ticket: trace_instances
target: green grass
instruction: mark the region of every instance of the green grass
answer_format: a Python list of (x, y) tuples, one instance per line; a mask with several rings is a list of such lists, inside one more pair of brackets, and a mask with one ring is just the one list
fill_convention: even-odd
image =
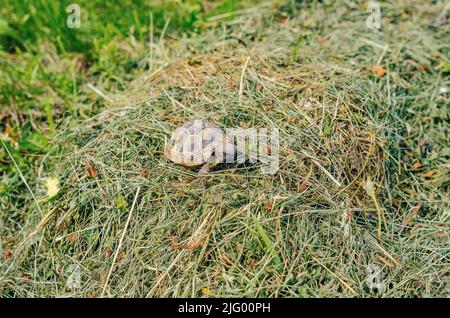
[[(72, 296), (157, 297), (196, 296), (341, 297), (345, 296), (422, 297), (448, 296), (449, 214), (448, 91), (448, 52), (449, 24), (434, 29), (429, 25), (445, 6), (421, 1), (408, 5), (382, 4), (382, 32), (366, 28), (366, 3), (352, 4), (347, 2), (264, 4), (242, 11), (230, 1), (204, 12), (198, 3), (158, 5), (154, 12), (154, 40), (150, 54), (146, 48), (151, 33), (144, 10), (130, 10), (118, 19), (108, 20), (113, 12), (121, 12), (121, 8), (89, 9), (93, 28), (70, 36), (57, 28), (63, 16), (44, 14), (45, 7), (24, 23), (22, 17), (31, 12), (28, 5), (7, 1), (1, 14), (17, 12), (0, 24), (1, 42), (2, 105), (12, 105), (1, 114), (2, 136), (0, 199), (0, 292), (2, 296)], [(185, 120), (202, 116), (223, 127), (279, 127), (281, 139), (280, 171), (274, 176), (261, 175), (256, 165), (224, 165), (207, 177), (206, 187), (199, 186), (196, 171), (176, 166), (163, 158), (162, 147), (171, 130)], [(375, 264), (381, 271), (386, 290), (377, 292), (367, 286), (368, 267)], [(55, 176), (62, 182), (59, 195), (46, 201), (44, 179)], [(81, 269), (81, 286), (73, 289), (66, 285), (73, 264)], [(177, 8), (166, 33), (162, 33), (170, 5)], [(368, 69), (379, 63), (387, 72), (381, 77)], [(243, 78), (242, 91), (239, 82), (247, 56), (251, 59)], [(374, 180), (374, 196), (369, 196), (368, 179)], [(130, 2), (127, 7), (140, 8), (141, 2)], [(42, 25), (53, 25), (49, 34)], [(338, 188), (330, 175), (343, 185)]]
[[(149, 68), (146, 61), (147, 47), (151, 37), (156, 43), (164, 33), (175, 38), (200, 33), (208, 17), (239, 9), (246, 5), (250, 5), (252, 1), (224, 1), (204, 8), (199, 1), (151, 1), (144, 0), (123, 1), (119, 4), (104, 3), (100, 1), (79, 1), (82, 16), (80, 29), (66, 28), (67, 8), (71, 1), (48, 2), (43, 0), (25, 1), (14, 1), (4, 0), (0, 8), (0, 135), (8, 144), (16, 162), (24, 173), (34, 175), (41, 156), (48, 151), (49, 141), (61, 119), (66, 118), (76, 121), (84, 119), (97, 113), (103, 108), (104, 102), (86, 85), (90, 83), (104, 92), (121, 92), (129, 81), (139, 76)], [(3, 198), (2, 209), (9, 209), (9, 205), (23, 206), (25, 189), (10, 158), (2, 145), (0, 152), (1, 194)]]

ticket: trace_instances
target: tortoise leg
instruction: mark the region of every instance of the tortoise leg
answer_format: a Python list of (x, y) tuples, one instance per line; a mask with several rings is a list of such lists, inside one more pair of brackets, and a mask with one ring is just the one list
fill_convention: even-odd
[(210, 169), (210, 165), (209, 163), (205, 163), (202, 167), (198, 173), (200, 184), (201, 187), (204, 187), (205, 185), (205, 176), (209, 173)]
[(210, 165), (209, 163), (205, 163), (202, 167), (198, 173), (198, 176), (204, 176), (208, 174), (210, 170)]

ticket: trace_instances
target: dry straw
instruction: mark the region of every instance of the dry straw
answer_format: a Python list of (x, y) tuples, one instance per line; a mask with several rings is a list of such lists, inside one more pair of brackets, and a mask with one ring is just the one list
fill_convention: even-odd
[[(382, 124), (375, 122), (370, 106), (387, 99), (366, 69), (379, 59), (380, 50), (371, 47), (362, 39), (371, 36), (365, 28), (365, 20), (345, 6), (312, 4), (291, 15), (284, 9), (265, 5), (246, 12), (221, 28), (187, 39), (161, 41), (153, 45), (151, 67), (146, 75), (132, 83), (128, 91), (117, 95), (106, 94), (110, 105), (103, 113), (76, 126), (70, 126), (54, 139), (55, 148), (45, 161), (46, 173), (58, 173), (62, 188), (59, 197), (41, 206), (52, 214), (34, 235), (26, 241), (24, 250), (7, 263), (8, 273), (2, 274), (0, 286), (14, 286), (16, 294), (24, 296), (98, 296), (107, 291), (110, 296), (143, 297), (202, 296), (203, 289), (216, 296), (260, 296), (277, 297), (374, 295), (365, 287), (367, 265), (375, 263), (383, 267), (383, 279), (391, 284), (384, 296), (409, 295), (414, 281), (423, 284), (422, 295), (443, 294), (442, 280), (449, 245), (428, 235), (443, 224), (435, 221), (425, 224), (412, 245), (396, 235), (402, 220), (382, 204), (386, 201), (386, 161), (391, 160), (387, 147), (389, 135)], [(279, 128), (280, 134), (280, 170), (274, 175), (261, 175), (257, 164), (223, 165), (208, 175), (205, 188), (199, 186), (196, 172), (166, 161), (162, 153), (164, 144), (173, 128), (193, 118), (204, 118), (221, 127)], [(82, 282), (80, 290), (64, 290), (66, 277), (63, 270), (73, 263), (80, 264)], [(35, 230), (41, 215), (35, 206), (29, 206), (29, 221), (20, 232), (22, 240)], [(395, 58), (396, 47), (395, 30), (389, 30), (393, 43), (384, 54), (383, 62)], [(19, 273), (29, 273), (32, 278), (29, 282), (18, 281)], [(371, 196), (363, 187), (369, 179), (373, 181)], [(377, 218), (382, 211), (384, 220)]]

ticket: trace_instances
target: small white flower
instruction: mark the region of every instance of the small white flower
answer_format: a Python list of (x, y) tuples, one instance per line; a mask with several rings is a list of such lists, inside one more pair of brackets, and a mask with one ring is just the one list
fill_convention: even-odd
[(49, 199), (57, 195), (60, 189), (59, 186), (59, 181), (57, 178), (51, 177), (53, 178), (46, 178), (45, 184), (47, 189), (47, 198)]

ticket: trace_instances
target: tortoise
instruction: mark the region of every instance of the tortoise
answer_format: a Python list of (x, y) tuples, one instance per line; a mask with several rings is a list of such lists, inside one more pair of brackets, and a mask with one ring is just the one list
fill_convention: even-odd
[(221, 129), (206, 121), (201, 119), (195, 119), (184, 124), (173, 132), (170, 139), (167, 143), (164, 149), (164, 153), (165, 157), (173, 162), (186, 167), (201, 168), (198, 173), (199, 177), (205, 175), (211, 170), (210, 169), (220, 163), (227, 162), (233, 162), (238, 152), (236, 146), (232, 143), (232, 139), (224, 133)]

